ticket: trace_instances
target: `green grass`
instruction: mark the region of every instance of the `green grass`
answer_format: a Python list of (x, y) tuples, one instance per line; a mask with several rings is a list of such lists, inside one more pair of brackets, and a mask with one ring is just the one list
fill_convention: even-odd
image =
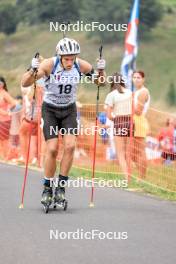
[(176, 7), (176, 0), (160, 0), (161, 3), (165, 6)]
[(16, 2), (16, 0), (0, 0), (0, 4), (15, 4)]
[[(148, 194), (150, 194), (163, 199), (174, 201), (176, 201), (176, 192), (175, 192), (164, 190), (158, 186), (153, 186), (146, 182), (137, 182), (135, 177), (134, 179), (132, 176), (132, 178), (129, 184), (128, 183), (128, 188), (126, 188), (124, 189), (136, 192), (142, 192)], [(92, 175), (92, 174), (91, 170), (88, 170), (76, 168), (73, 166), (70, 173), (70, 176), (77, 178), (77, 177), (81, 177), (87, 179), (91, 179)], [(108, 174), (108, 176), (105, 174), (96, 172), (95, 174), (95, 178), (103, 179), (108, 180), (121, 180), (123, 179), (121, 175), (115, 174)]]
[[(152, 185), (148, 182), (144, 181), (138, 182), (136, 176), (136, 175), (131, 178), (131, 179), (128, 185), (128, 187), (123, 188), (124, 190), (138, 193), (142, 193), (147, 195), (151, 195), (165, 200), (176, 201), (176, 191), (168, 191), (161, 187)], [(69, 176), (76, 179), (79, 178), (88, 179), (92, 179), (92, 172), (90, 169), (78, 168), (79, 167), (72, 166)], [(96, 181), (97, 183), (98, 179), (105, 180), (105, 181), (110, 180), (116, 180), (117, 184), (121, 185), (120, 181), (124, 179), (121, 174), (115, 173), (109, 173), (97, 172), (96, 170), (95, 175)], [(56, 174), (60, 173), (59, 172), (59, 167), (60, 163), (58, 161), (57, 163), (57, 170)], [(37, 170), (37, 166), (29, 166), (32, 168)], [(21, 166), (23, 167), (25, 166), (20, 164), (17, 166)], [(115, 188), (119, 188), (117, 187), (112, 187)], [(0, 161), (3, 162), (3, 160)], [(168, 174), (164, 175), (167, 176), (167, 175)], [(109, 187), (104, 187), (107, 188)]]

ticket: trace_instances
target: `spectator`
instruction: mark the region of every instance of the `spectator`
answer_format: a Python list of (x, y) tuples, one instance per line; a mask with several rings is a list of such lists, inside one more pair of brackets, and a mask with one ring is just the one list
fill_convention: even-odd
[(134, 136), (132, 156), (133, 161), (135, 162), (138, 169), (140, 178), (145, 178), (146, 176), (147, 164), (146, 151), (145, 153), (146, 141), (145, 141), (149, 128), (148, 123), (146, 117), (145, 117), (149, 107), (150, 103), (150, 94), (148, 90), (144, 85), (145, 81), (145, 75), (143, 71), (135, 71), (133, 74), (133, 83), (136, 89), (134, 96), (134, 121), (135, 127)]
[(11, 108), (16, 106), (16, 102), (15, 99), (12, 98), (8, 92), (7, 85), (5, 79), (2, 77), (0, 77), (0, 138), (1, 154), (2, 159), (7, 158), (8, 147), (9, 141), (8, 143), (9, 137), (9, 133), (11, 121), (11, 114), (10, 110)]
[(131, 113), (132, 109), (131, 105), (132, 99), (132, 94), (130, 90), (126, 89), (125, 82), (123, 79), (122, 75), (118, 73), (116, 73), (112, 75), (111, 91), (107, 96), (105, 100), (105, 104), (107, 108), (107, 115), (109, 119), (114, 121), (114, 132), (116, 147), (116, 151), (118, 154), (118, 160), (126, 179), (128, 179), (129, 174), (129, 170), (130, 152), (129, 153), (130, 143), (129, 139), (130, 133)]
[(83, 106), (82, 105), (79, 101), (76, 101), (77, 113), (77, 127), (78, 131), (77, 142), (74, 155), (75, 158), (78, 159), (82, 156), (83, 157), (87, 157), (87, 155), (83, 147), (82, 141), (84, 140), (82, 136), (81, 134), (80, 136), (81, 126), (81, 110)]
[(161, 151), (159, 149), (159, 140), (156, 138), (150, 135), (149, 134), (146, 138), (146, 146), (145, 150), (147, 159), (147, 161), (153, 163), (153, 164), (160, 163), (161, 157)]
[(158, 138), (162, 152), (162, 157), (163, 161), (167, 164), (171, 162), (170, 161), (176, 160), (176, 148), (175, 137), (176, 131), (176, 120), (172, 118), (168, 118), (166, 121), (166, 126), (162, 128), (161, 129), (159, 133)]
[(107, 116), (105, 112), (100, 112), (102, 113), (99, 113), (98, 119), (101, 130), (100, 128), (101, 133), (100, 131), (102, 142), (104, 144), (108, 143), (109, 136), (107, 130), (108, 127), (106, 125), (107, 120)]
[[(107, 117), (106, 122), (105, 124), (108, 131), (108, 141), (109, 145), (106, 152), (106, 159), (109, 160), (115, 160), (117, 157), (116, 149), (114, 139), (114, 122)], [(105, 111), (107, 108), (106, 104), (104, 107)]]
[(19, 133), (20, 133), (21, 156), (18, 161), (21, 163), (25, 163), (27, 156), (28, 146), (29, 142), (29, 138), (31, 129), (31, 124), (32, 126), (32, 133), (30, 149), (30, 156), (29, 160), (32, 164), (36, 164), (37, 160), (37, 144), (38, 124), (38, 113), (37, 104), (35, 104), (34, 111), (33, 121), (31, 121), (32, 107), (33, 92), (34, 92), (32, 87), (28, 87), (23, 87), (21, 88), (23, 96), (23, 108), (22, 121)]
[[(98, 119), (100, 123), (101, 131), (101, 133), (102, 143), (106, 145), (107, 143), (108, 145), (106, 149), (106, 160), (112, 160), (116, 159), (116, 154), (114, 138), (114, 125), (113, 121), (108, 118), (106, 112), (101, 112)], [(105, 111), (107, 108), (106, 104), (104, 107)]]
[(174, 118), (173, 123), (174, 128), (173, 139), (173, 148), (174, 160), (176, 160), (176, 118)]
[(19, 154), (19, 131), (21, 123), (22, 107), (22, 96), (19, 95), (15, 97), (17, 104), (14, 108), (11, 109), (12, 116), (11, 118), (10, 135), (10, 141), (11, 145), (10, 150), (8, 154), (8, 160), (17, 159)]

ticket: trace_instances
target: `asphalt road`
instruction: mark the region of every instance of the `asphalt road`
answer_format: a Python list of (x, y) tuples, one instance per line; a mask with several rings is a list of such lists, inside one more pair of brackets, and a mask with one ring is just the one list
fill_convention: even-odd
[[(51, 211), (47, 215), (43, 211), (40, 202), (42, 188), (41, 181), (42, 174), (39, 172), (30, 171), (29, 174), (25, 196), (25, 207), (22, 211), (19, 208), (24, 169), (10, 165), (0, 164), (0, 255), (0, 263), (7, 264), (54, 264), (58, 263), (63, 264), (103, 264), (108, 263), (115, 264), (172, 264), (176, 263), (176, 203), (167, 201), (163, 201), (155, 198), (140, 194), (125, 191), (120, 189), (100, 188), (95, 190), (95, 208), (89, 208), (90, 188), (68, 188), (67, 195), (69, 202), (68, 210), (65, 212), (61, 210)], [(116, 239), (99, 239), (97, 235), (94, 239), (68, 239), (68, 232), (94, 232), (93, 230), (97, 230), (105, 233), (110, 232), (116, 232)], [(126, 233), (127, 239), (122, 239), (124, 234)], [(56, 236), (62, 231), (62, 237)], [(62, 238), (67, 235), (67, 238)]]

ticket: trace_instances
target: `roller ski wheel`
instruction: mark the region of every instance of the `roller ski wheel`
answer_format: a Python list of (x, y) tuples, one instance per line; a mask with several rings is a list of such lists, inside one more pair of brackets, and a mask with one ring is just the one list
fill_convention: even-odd
[(64, 204), (63, 209), (65, 211), (66, 211), (68, 206), (68, 202), (69, 201), (65, 200), (63, 206)]
[(52, 188), (50, 187), (45, 186), (43, 191), (42, 196), (41, 202), (43, 206), (45, 214), (46, 213), (48, 213), (50, 206), (52, 203)]
[(65, 211), (66, 211), (68, 206), (68, 201), (66, 199), (62, 201), (56, 201), (58, 202), (54, 201), (53, 209), (57, 209), (57, 207), (61, 208)]
[(47, 214), (49, 211), (49, 206), (51, 205), (43, 205), (44, 212)]

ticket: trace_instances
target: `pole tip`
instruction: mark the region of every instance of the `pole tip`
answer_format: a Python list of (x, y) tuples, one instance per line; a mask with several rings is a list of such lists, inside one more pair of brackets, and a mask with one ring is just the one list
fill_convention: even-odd
[(23, 209), (24, 207), (23, 203), (22, 205), (21, 203), (19, 206), (19, 209)]
[(92, 201), (89, 205), (90, 208), (93, 208), (94, 207), (94, 203)]

